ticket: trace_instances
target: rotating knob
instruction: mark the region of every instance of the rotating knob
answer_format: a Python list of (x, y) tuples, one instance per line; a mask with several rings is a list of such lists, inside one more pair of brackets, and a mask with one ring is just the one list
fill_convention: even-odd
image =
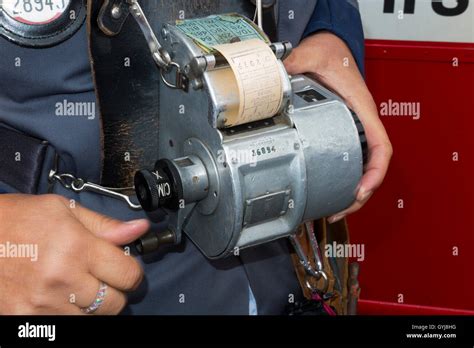
[(176, 170), (172, 170), (176, 167), (171, 165), (171, 161), (165, 160), (157, 161), (154, 171), (146, 170), (138, 171), (135, 175), (134, 182), (136, 194), (139, 201), (144, 210), (148, 212), (152, 212), (162, 208), (173, 210), (178, 209), (179, 202), (183, 198), (181, 182), (179, 174)]
[(206, 168), (201, 160), (196, 156), (191, 155), (187, 157), (171, 160), (164, 159), (157, 162), (153, 171), (147, 170), (138, 171), (135, 175), (134, 183), (137, 196), (144, 210), (148, 212), (153, 212), (161, 208), (172, 210), (176, 210), (183, 207), (187, 204), (198, 202), (203, 199), (208, 195), (209, 185), (209, 181)]

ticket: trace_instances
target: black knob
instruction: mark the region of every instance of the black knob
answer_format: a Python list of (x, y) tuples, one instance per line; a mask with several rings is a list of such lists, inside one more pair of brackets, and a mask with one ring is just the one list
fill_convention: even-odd
[(148, 212), (152, 212), (162, 208), (166, 208), (172, 210), (178, 209), (180, 200), (182, 199), (182, 187), (179, 175), (170, 164), (172, 162), (165, 160), (157, 161), (154, 171), (144, 170), (139, 171), (135, 174), (134, 183), (137, 197), (143, 209)]

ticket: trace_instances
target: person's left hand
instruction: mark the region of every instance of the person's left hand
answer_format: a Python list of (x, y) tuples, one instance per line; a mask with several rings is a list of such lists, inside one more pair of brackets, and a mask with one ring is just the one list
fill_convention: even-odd
[(389, 138), (379, 117), (377, 108), (353, 57), (350, 50), (343, 40), (329, 32), (321, 31), (305, 39), (301, 43), (284, 62), (286, 68), (289, 74), (308, 74), (322, 84), (339, 94), (353, 111), (358, 115), (365, 129), (369, 150), (369, 159), (363, 176), (357, 189), (355, 203), (347, 209), (334, 215), (327, 220), (331, 223), (336, 222), (360, 209), (369, 199), (377, 188), (381, 185), (387, 172), (393, 151)]

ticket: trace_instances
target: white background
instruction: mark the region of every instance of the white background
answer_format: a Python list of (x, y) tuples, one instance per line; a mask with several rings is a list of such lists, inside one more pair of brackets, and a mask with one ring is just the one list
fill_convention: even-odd
[[(426, 41), (449, 42), (461, 42), (474, 43), (474, 1), (469, 1), (469, 6), (463, 14), (451, 17), (443, 16), (436, 13), (432, 8), (432, 0), (415, 0), (415, 14), (404, 14), (403, 19), (399, 19), (399, 11), (403, 12), (404, 4), (404, 0), (395, 0), (395, 13), (383, 13), (384, 0), (359, 0), (360, 11), (364, 25), (365, 36), (369, 39), (402, 40)], [(458, 1), (454, 0), (436, 0), (443, 3), (445, 7), (456, 7)]]

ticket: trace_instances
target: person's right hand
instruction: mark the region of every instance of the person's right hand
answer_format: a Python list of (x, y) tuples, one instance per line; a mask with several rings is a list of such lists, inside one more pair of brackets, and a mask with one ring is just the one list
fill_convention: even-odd
[(37, 245), (37, 261), (33, 261), (29, 258), (14, 257), (10, 254), (0, 255), (0, 314), (82, 314), (81, 308), (90, 306), (96, 297), (101, 281), (108, 285), (104, 302), (94, 314), (118, 314), (126, 304), (126, 292), (135, 289), (141, 281), (143, 276), (142, 268), (135, 259), (118, 246), (132, 242), (148, 230), (149, 224), (147, 220), (138, 220), (126, 223), (115, 220), (91, 211), (60, 196), (54, 195), (35, 196), (14, 194), (0, 195), (0, 244), (13, 247), (23, 244)]

